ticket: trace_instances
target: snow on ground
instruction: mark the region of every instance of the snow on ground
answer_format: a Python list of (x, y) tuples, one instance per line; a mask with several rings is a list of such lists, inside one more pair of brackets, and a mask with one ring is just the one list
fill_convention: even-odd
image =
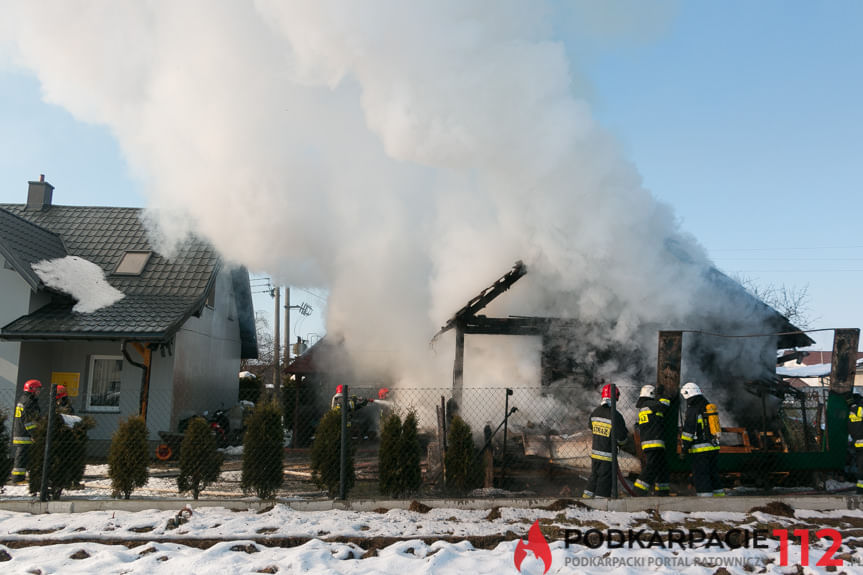
[[(731, 574), (767, 573), (772, 574), (828, 573), (827, 567), (814, 565), (823, 557), (830, 540), (812, 535), (808, 567), (799, 572), (794, 565), (802, 560), (799, 544), (791, 544), (788, 566), (780, 565), (779, 541), (769, 537), (763, 540), (764, 548), (705, 547), (702, 542), (693, 549), (629, 546), (610, 548), (607, 541), (595, 549), (574, 543), (566, 548), (563, 529), (665, 530), (806, 529), (834, 528), (843, 535), (842, 545), (832, 556), (844, 562), (836, 573), (863, 573), (863, 562), (855, 547), (863, 544), (863, 511), (804, 511), (775, 515), (762, 510), (745, 513), (705, 512), (600, 512), (575, 504), (563, 509), (530, 509), (502, 508), (494, 510), (432, 509), (425, 513), (396, 509), (362, 512), (336, 510), (320, 511), (296, 511), (281, 503), (260, 511), (233, 511), (220, 507), (195, 507), (178, 526), (174, 520), (184, 503), (179, 501), (177, 511), (98, 511), (73, 514), (55, 513), (38, 515), (0, 510), (0, 573), (41, 574), (173, 574), (306, 573), (363, 575), (380, 574), (515, 574), (514, 553), (520, 539), (527, 539), (528, 528), (537, 520), (550, 546), (552, 563), (548, 573), (605, 573), (623, 575), (646, 572), (713, 575), (721, 565)], [(529, 552), (520, 573), (543, 573), (543, 563)]]

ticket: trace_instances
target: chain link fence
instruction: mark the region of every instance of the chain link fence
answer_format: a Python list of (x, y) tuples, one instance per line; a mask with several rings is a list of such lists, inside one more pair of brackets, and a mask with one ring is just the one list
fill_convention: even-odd
[[(346, 457), (341, 457), (342, 399), (334, 386), (294, 386), (289, 382), (282, 390), (281, 405), (273, 404), (283, 423), (252, 424), (265, 401), (256, 396), (226, 407), (181, 417), (173, 429), (146, 429), (143, 452), (124, 446), (122, 464), (144, 469), (145, 477), (127, 490), (131, 497), (337, 497), (343, 489), (349, 498), (492, 496), (576, 498), (581, 495), (591, 470), (589, 413), (600, 404), (599, 390), (570, 384), (539, 387), (440, 389), (382, 388), (377, 384), (351, 386), (346, 397)], [(756, 398), (746, 418), (736, 412), (735, 400), (718, 401), (723, 428), (720, 456), (724, 487), (746, 493), (756, 489), (826, 490), (846, 480), (847, 441), (839, 454), (827, 431), (842, 421), (828, 419), (830, 395), (824, 388), (789, 391), (783, 398)], [(58, 413), (48, 433), (47, 396), (41, 399), (42, 412), (29, 449), (28, 480), (25, 485), (6, 484), (0, 498), (47, 496), (51, 498), (123, 496), (111, 469), (121, 465), (109, 459), (109, 442), (92, 439), (105, 436), (103, 415), (97, 412)], [(625, 420), (629, 437), (618, 454), (620, 497), (631, 497), (632, 483), (641, 473), (643, 460), (635, 430), (639, 386), (621, 385), (617, 407)], [(693, 495), (689, 463), (677, 454), (683, 406), (675, 397), (666, 420), (666, 458), (671, 471), (671, 494)], [(208, 433), (191, 432), (193, 417), (203, 417)], [(131, 419), (116, 416), (110, 436), (116, 440), (118, 425)], [(19, 446), (8, 442), (7, 462)], [(275, 452), (258, 449), (264, 444), (276, 444)], [(5, 429), (9, 431), (14, 409), (6, 416)], [(0, 397), (5, 406), (14, 406), (12, 398)], [(159, 410), (158, 398), (148, 408)]]

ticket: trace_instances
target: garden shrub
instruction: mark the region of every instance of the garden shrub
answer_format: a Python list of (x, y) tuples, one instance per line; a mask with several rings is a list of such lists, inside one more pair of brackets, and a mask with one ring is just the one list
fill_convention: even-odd
[(123, 499), (129, 499), (132, 491), (147, 484), (149, 477), (148, 469), (149, 453), (147, 437), (148, 433), (144, 419), (140, 416), (133, 416), (121, 422), (112, 437), (108, 460), (109, 468), (108, 472), (112, 482), (113, 497), (119, 497), (122, 493)]
[(465, 493), (480, 486), (482, 482), (482, 467), (478, 460), (470, 426), (456, 415), (450, 424), (447, 435), (447, 449), (445, 457), (446, 479), (447, 489), (457, 493)]
[[(87, 433), (96, 423), (90, 418), (74, 417), (72, 425), (67, 424), (59, 412), (55, 411), (51, 434), (51, 441), (47, 482), (47, 498), (54, 500), (59, 499), (63, 491), (77, 486), (83, 478), (86, 464), (86, 449), (88, 438)], [(40, 419), (33, 433), (33, 443), (30, 451), (28, 464), (30, 493), (35, 494), (41, 492), (48, 421), (48, 416)]]
[[(8, 419), (8, 413), (4, 410), (0, 410), (0, 482), (5, 483), (6, 479), (9, 478), (14, 462), (12, 454), (10, 449), (11, 439), (6, 423)], [(0, 484), (0, 489), (2, 489), (2, 484)]]
[(280, 406), (274, 401), (259, 404), (250, 416), (247, 424), (244, 441), (241, 486), (244, 493), (255, 493), (260, 499), (272, 499), (283, 481), (283, 469), (284, 439)]
[(379, 489), (384, 495), (396, 496), (400, 491), (399, 462), (399, 453), (402, 425), (401, 420), (397, 413), (392, 413), (384, 419), (381, 427), (378, 457)]
[(394, 413), (386, 417), (382, 425), (379, 453), (379, 486), (382, 493), (395, 497), (403, 497), (417, 492), (421, 485), (422, 479), (420, 466), (421, 452), (418, 434), (416, 417), (413, 412), (409, 412), (403, 423), (398, 415)]
[(194, 499), (197, 500), (201, 492), (218, 479), (223, 459), (222, 455), (217, 449), (217, 441), (207, 421), (202, 417), (195, 417), (188, 426), (180, 448), (179, 465), (179, 474), (177, 478), (178, 489), (180, 493), (191, 491)]
[[(341, 441), (341, 409), (331, 409), (323, 417), (317, 427), (311, 453), (312, 480), (320, 487), (327, 490), (330, 496), (334, 496), (339, 490), (340, 479)], [(355, 484), (355, 474), (353, 456), (353, 449), (349, 440), (349, 448), (347, 456), (346, 484), (345, 489), (346, 493)]]

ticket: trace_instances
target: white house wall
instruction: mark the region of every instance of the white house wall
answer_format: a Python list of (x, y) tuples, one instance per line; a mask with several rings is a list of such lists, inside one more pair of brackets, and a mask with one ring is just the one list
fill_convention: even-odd
[[(29, 286), (19, 274), (8, 266), (6, 260), (0, 255), (0, 326), (6, 325), (26, 313), (28, 308), (31, 290)], [(11, 425), (11, 414), (13, 413), (19, 373), (19, 362), (20, 344), (16, 342), (10, 342), (0, 341), (0, 407), (7, 415), (7, 426)]]
[(191, 317), (177, 334), (174, 353), (174, 425), (182, 419), (205, 409), (210, 411), (235, 405), (238, 400), (238, 375), (241, 363), (240, 353), (241, 347), (239, 323), (230, 271), (223, 270), (217, 275), (214, 308), (205, 306), (200, 317)]

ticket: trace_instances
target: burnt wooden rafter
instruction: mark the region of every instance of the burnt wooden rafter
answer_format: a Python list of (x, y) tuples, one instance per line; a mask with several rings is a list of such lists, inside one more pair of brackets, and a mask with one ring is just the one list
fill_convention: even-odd
[(541, 336), (555, 330), (571, 330), (581, 324), (575, 320), (569, 320), (558, 318), (512, 316), (507, 318), (491, 318), (484, 316), (474, 316), (465, 321), (462, 328), (465, 334), (502, 335), (512, 335)]
[[(511, 270), (482, 291), (454, 314), (432, 339), (432, 342), (448, 330), (465, 325), (476, 319), (474, 315), (501, 294), (508, 290), (515, 282), (527, 273), (527, 268), (519, 259)], [(488, 332), (474, 332), (478, 333), (490, 333)]]

